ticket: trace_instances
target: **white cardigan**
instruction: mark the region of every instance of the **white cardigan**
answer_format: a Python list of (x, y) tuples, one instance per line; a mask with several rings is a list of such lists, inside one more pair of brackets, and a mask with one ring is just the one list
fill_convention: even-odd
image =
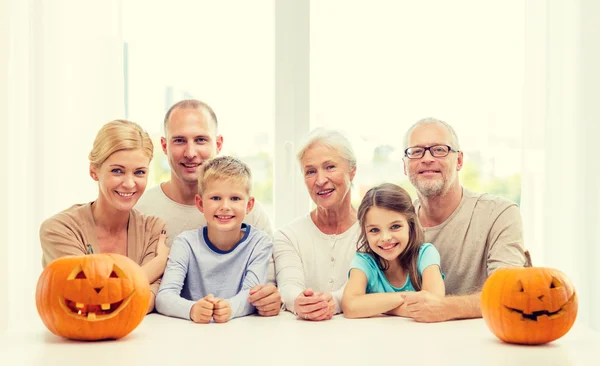
[(335, 303), (335, 313), (341, 313), (341, 301), (345, 284), (348, 278), (349, 267), (356, 252), (358, 239), (360, 232), (358, 221), (345, 232), (341, 234), (328, 235), (321, 232), (314, 223), (309, 214), (305, 216), (299, 217), (283, 228), (277, 231), (274, 236), (274, 254), (276, 277), (277, 284), (282, 297), (285, 308), (294, 313), (294, 301), (306, 288), (310, 288), (317, 292), (330, 292), (333, 296)]

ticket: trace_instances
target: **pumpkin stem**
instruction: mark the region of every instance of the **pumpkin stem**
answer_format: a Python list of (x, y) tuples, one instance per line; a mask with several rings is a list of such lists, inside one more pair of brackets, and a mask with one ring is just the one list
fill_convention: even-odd
[(94, 254), (93, 250), (90, 244), (87, 244), (87, 253), (85, 254)]

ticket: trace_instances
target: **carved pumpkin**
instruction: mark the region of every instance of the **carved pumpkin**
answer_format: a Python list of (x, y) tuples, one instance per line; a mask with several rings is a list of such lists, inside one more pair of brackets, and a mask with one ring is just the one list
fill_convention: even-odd
[(578, 302), (575, 290), (570, 280), (561, 272), (555, 269), (534, 267), (526, 268), (503, 268), (496, 271), (487, 279), (483, 287), (481, 297), (481, 309), (484, 320), (491, 331), (504, 342), (523, 344), (541, 344), (553, 341), (563, 336), (569, 331), (576, 319), (578, 308)]
[(73, 339), (82, 340), (117, 339), (125, 336), (137, 327), (146, 314), (150, 299), (150, 290), (148, 280), (140, 266), (127, 257), (117, 254), (94, 254), (82, 256), (70, 256), (59, 258), (48, 265), (39, 277), (36, 292), (36, 304), (39, 315), (46, 326), (53, 334)]

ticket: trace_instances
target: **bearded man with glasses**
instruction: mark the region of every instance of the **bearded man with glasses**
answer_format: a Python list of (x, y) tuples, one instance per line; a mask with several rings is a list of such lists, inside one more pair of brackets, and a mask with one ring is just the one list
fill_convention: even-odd
[(432, 322), (481, 317), (480, 302), (481, 289), (488, 276), (500, 267), (522, 267), (531, 265), (528, 252), (524, 251), (521, 214), (517, 204), (503, 198), (484, 193), (474, 192), (460, 185), (458, 173), (463, 166), (463, 156), (456, 133), (450, 125), (443, 121), (431, 118), (417, 121), (407, 132), (404, 139), (404, 171), (417, 191), (418, 198), (414, 203), (425, 237), (425, 242), (433, 243), (440, 253), (441, 265), (445, 273), (446, 297), (439, 297), (425, 291), (408, 293), (402, 306), (407, 308), (405, 312), (417, 321)]

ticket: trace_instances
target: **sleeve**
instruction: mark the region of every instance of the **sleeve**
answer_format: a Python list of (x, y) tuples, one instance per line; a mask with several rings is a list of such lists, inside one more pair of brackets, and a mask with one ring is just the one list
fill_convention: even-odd
[[(163, 229), (166, 230), (166, 225), (164, 221), (156, 217), (149, 216), (145, 219), (147, 220), (145, 227), (146, 232), (145, 235), (150, 236), (146, 246), (143, 250), (142, 255), (140, 266), (144, 265), (151, 260), (156, 257), (157, 253), (157, 243), (158, 243), (160, 234)], [(150, 289), (155, 296), (157, 295), (161, 281), (161, 278), (159, 278), (150, 285)]]
[(44, 221), (41, 226), (39, 234), (42, 251), (42, 267), (44, 268), (50, 263), (58, 258), (70, 255), (86, 255), (86, 248), (80, 237), (75, 232), (73, 228), (65, 221), (55, 216)]
[(350, 274), (350, 270), (354, 268), (362, 271), (368, 279), (370, 279), (372, 272), (371, 267), (368, 262), (366, 258), (364, 258), (362, 254), (356, 253), (350, 265), (350, 269), (348, 271), (348, 278)]
[(160, 313), (169, 316), (181, 318), (190, 320), (190, 311), (195, 302), (181, 297), (181, 291), (188, 271), (189, 261), (192, 256), (191, 249), (187, 242), (182, 238), (178, 236), (174, 240), (160, 286), (155, 302), (156, 310)]
[(274, 255), (276, 279), (283, 302), (286, 309), (294, 314), (294, 305), (295, 299), (305, 290), (305, 278), (301, 259), (299, 251), (294, 245), (291, 238), (281, 230), (275, 232), (274, 243)]
[[(348, 272), (348, 276), (349, 278), (351, 268), (357, 269), (363, 272), (367, 278), (367, 289), (370, 287), (372, 279), (376, 276), (372, 265), (369, 261), (369, 259), (365, 257), (365, 254), (356, 253), (350, 265)], [(335, 302), (335, 314), (342, 313), (342, 302), (343, 294), (347, 281), (341, 288), (337, 290), (332, 292), (333, 297)]]
[(492, 225), (487, 238), (488, 244), (487, 271), (488, 276), (499, 268), (506, 267), (522, 267), (526, 265), (527, 261), (524, 248), (521, 214), (517, 205), (513, 204), (500, 213)]
[(430, 243), (425, 243), (427, 244), (423, 244), (419, 252), (419, 257), (417, 267), (418, 272), (421, 276), (426, 268), (432, 265), (437, 265), (440, 269), (443, 278), (444, 275), (441, 269), (441, 263), (439, 251)]
[(266, 283), (269, 270), (269, 262), (272, 257), (273, 246), (271, 236), (265, 235), (255, 247), (250, 258), (242, 286), (241, 291), (228, 300), (231, 307), (231, 319), (248, 315), (253, 313), (257, 310), (248, 300), (250, 289), (254, 286)]

